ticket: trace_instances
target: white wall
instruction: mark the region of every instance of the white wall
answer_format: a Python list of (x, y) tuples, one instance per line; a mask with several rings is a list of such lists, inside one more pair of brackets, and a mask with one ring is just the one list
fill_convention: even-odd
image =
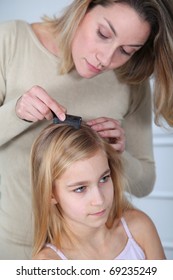
[[(173, 219), (172, 215), (173, 211), (173, 128), (171, 128), (165, 123), (163, 123), (165, 128), (156, 126), (153, 120), (153, 137), (154, 153), (156, 165), (156, 180), (153, 192), (145, 198), (141, 199), (133, 198), (133, 203), (138, 207), (149, 215), (153, 220), (159, 233), (165, 252), (167, 259), (173, 260)], [(153, 85), (153, 80), (151, 80), (151, 88)]]
[(0, 21), (15, 19), (22, 19), (28, 21), (28, 22), (39, 21), (40, 17), (41, 17), (45, 14), (51, 16), (58, 13), (59, 12), (68, 4), (72, 2), (72, 0), (28, 0), (30, 1), (22, 0), (0, 0)]
[(173, 209), (173, 128), (168, 131), (157, 127), (153, 124), (153, 135), (154, 153), (156, 164), (156, 172), (157, 174), (155, 186), (153, 191), (150, 195), (145, 198), (139, 199), (133, 197), (133, 203), (139, 208), (148, 214), (153, 220), (159, 233), (167, 258), (173, 260), (173, 215), (172, 217)]
[[(156, 127), (153, 123), (153, 129), (154, 135), (153, 139), (157, 173), (157, 178), (154, 190), (151, 195), (145, 198), (139, 199), (134, 198), (133, 200), (136, 205), (141, 209), (148, 213), (155, 223), (161, 237), (165, 250), (168, 259), (173, 259), (173, 220), (172, 216), (173, 210), (173, 129), (170, 133)], [(56, 0), (32, 0), (28, 1), (20, 0), (0, 0), (0, 22), (7, 20), (16, 19), (21, 19), (25, 20), (29, 22), (39, 21), (41, 17), (45, 14), (51, 16), (58, 13), (68, 4), (72, 2), (72, 0), (54, 1)]]

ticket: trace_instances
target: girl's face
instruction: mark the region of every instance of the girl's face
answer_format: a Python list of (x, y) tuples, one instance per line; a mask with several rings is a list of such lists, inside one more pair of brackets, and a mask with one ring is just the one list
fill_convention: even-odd
[(112, 180), (110, 174), (110, 169), (108, 163), (107, 157), (103, 151), (98, 151), (93, 157), (86, 159), (77, 161), (71, 165), (59, 179), (55, 181), (54, 196), (53, 201), (59, 203), (63, 212), (63, 216), (66, 221), (68, 225), (71, 225), (72, 229), (84, 227), (95, 228), (105, 225), (112, 205), (113, 199), (113, 185)]
[[(99, 74), (104, 71), (115, 69), (127, 62), (135, 52), (139, 50), (144, 45), (148, 38), (150, 33), (150, 24), (142, 19), (134, 9), (127, 5), (119, 3), (113, 4), (113, 5), (105, 7), (98, 5), (85, 15), (85, 16), (78, 28), (72, 43), (72, 56), (77, 71), (82, 77), (91, 78)], [(101, 63), (102, 67), (98, 64)]]

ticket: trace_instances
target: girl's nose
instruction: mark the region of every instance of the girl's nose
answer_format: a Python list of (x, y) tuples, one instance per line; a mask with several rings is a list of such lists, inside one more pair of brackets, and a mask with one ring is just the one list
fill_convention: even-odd
[(103, 194), (102, 193), (99, 187), (95, 187), (91, 193), (91, 205), (95, 206), (99, 205), (98, 206), (103, 204), (104, 200)]

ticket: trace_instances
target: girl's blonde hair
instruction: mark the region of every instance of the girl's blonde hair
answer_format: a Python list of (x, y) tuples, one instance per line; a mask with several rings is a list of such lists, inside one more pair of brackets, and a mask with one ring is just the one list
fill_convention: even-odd
[(92, 157), (96, 152), (100, 150), (104, 151), (107, 156), (114, 188), (114, 198), (113, 203), (107, 223), (107, 227), (110, 228), (113, 223), (115, 218), (120, 218), (124, 210), (131, 206), (124, 197), (124, 183), (125, 183), (120, 153), (117, 152), (104, 140), (94, 131), (86, 125), (82, 124), (81, 128), (78, 130), (72, 126), (52, 124), (43, 130), (33, 144), (31, 154), (31, 176), (33, 195), (34, 230), (34, 238), (33, 255), (37, 254), (45, 245), (45, 243), (49, 242), (61, 248), (62, 240), (62, 236), (74, 241), (71, 233), (64, 221), (60, 205), (51, 203), (54, 185), (55, 180), (59, 178), (74, 162)]
[(115, 70), (116, 73), (120, 81), (133, 85), (140, 83), (148, 78), (153, 74), (155, 79), (154, 100), (155, 122), (159, 125), (159, 117), (162, 116), (167, 121), (169, 125), (173, 126), (173, 76), (172, 78), (173, 69), (173, 1), (169, 0), (74, 0), (64, 11), (64, 13), (58, 18), (51, 19), (46, 17), (44, 19), (53, 29), (58, 36), (58, 46), (61, 54), (60, 73), (63, 74), (68, 73), (74, 66), (71, 50), (72, 42), (76, 31), (86, 13), (98, 5), (101, 5), (105, 7), (117, 3), (122, 3), (130, 6), (145, 20), (151, 25), (151, 33), (148, 40), (140, 50), (135, 53), (127, 63)]

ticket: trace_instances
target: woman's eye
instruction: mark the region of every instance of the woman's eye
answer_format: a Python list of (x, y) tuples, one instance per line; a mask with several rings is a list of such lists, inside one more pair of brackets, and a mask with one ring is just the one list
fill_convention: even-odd
[(100, 183), (104, 183), (108, 181), (110, 177), (110, 175), (107, 175), (105, 176), (100, 179)]
[(85, 186), (83, 186), (76, 188), (74, 191), (74, 192), (79, 193), (83, 192), (86, 188)]
[(121, 47), (120, 50), (121, 53), (127, 56), (131, 56), (132, 54), (126, 51), (125, 50), (125, 49)]
[(98, 36), (103, 39), (108, 39), (109, 37), (98, 29), (97, 32)]

